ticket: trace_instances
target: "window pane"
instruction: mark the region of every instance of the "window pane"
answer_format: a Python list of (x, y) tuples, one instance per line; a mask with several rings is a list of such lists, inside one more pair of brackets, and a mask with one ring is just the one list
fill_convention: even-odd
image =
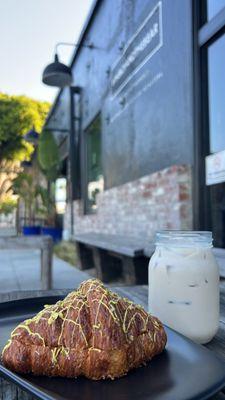
[(220, 151), (225, 149), (225, 35), (222, 36), (208, 48), (208, 74), (209, 96), (209, 125), (210, 147), (210, 152), (212, 153)]
[(210, 186), (209, 191), (210, 195), (211, 211), (212, 226), (213, 238), (213, 243), (215, 247), (224, 248), (225, 248), (225, 183), (219, 183), (221, 184), (217, 184)]
[(87, 210), (91, 211), (96, 210), (96, 198), (97, 194), (103, 191), (104, 183), (102, 170), (101, 159), (101, 130), (100, 115), (93, 122), (88, 129), (86, 134), (87, 142)]
[(212, 17), (214, 17), (224, 6), (225, 8), (225, 0), (207, 0), (207, 16), (209, 21)]

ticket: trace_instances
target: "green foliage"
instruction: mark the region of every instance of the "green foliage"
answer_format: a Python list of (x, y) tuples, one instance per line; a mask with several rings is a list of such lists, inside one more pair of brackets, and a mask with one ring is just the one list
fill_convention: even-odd
[(33, 150), (33, 146), (25, 141), (23, 137), (34, 126), (36, 131), (41, 131), (48, 112), (50, 107), (50, 105), (46, 102), (42, 102), (31, 99), (25, 96), (9, 96), (9, 95), (0, 93), (0, 161), (4, 159), (13, 160), (20, 160), (18, 161), (28, 160)]
[(58, 176), (60, 168), (60, 160), (58, 147), (56, 141), (52, 132), (48, 130), (45, 130), (41, 133), (38, 146), (38, 160), (42, 170), (46, 177), (48, 181), (53, 182), (55, 181)]
[(44, 187), (39, 185), (36, 189), (37, 191), (37, 195), (39, 195), (41, 199), (41, 205), (38, 210), (40, 214), (42, 214), (46, 219), (47, 225), (50, 226), (55, 226), (56, 212), (55, 202), (54, 189), (54, 184), (53, 184), (48, 188), (44, 188)]
[(13, 181), (12, 187), (15, 194), (19, 195), (24, 201), (24, 202), (29, 201), (29, 199), (34, 197), (35, 191), (36, 190), (34, 184), (32, 175), (29, 174), (24, 172), (21, 172)]
[(16, 207), (17, 205), (17, 201), (11, 197), (7, 198), (3, 201), (0, 204), (0, 214), (4, 214), (6, 215), (11, 214)]
[(13, 181), (12, 186), (14, 194), (17, 194), (23, 201), (25, 205), (26, 216), (27, 216), (30, 222), (37, 216), (44, 216), (46, 220), (47, 226), (55, 226), (56, 214), (55, 202), (54, 193), (54, 182), (46, 188), (38, 184), (32, 175), (21, 171)]
[(41, 211), (43, 215), (45, 215), (48, 226), (55, 226), (56, 218), (55, 195), (55, 181), (59, 175), (60, 167), (60, 160), (58, 147), (52, 132), (48, 130), (45, 130), (41, 133), (38, 145), (38, 160), (42, 171), (46, 177), (48, 182), (48, 188), (39, 187), (38, 190), (40, 196), (42, 200), (42, 207)]
[(28, 214), (29, 221), (31, 222), (32, 218), (33, 218), (37, 211), (37, 204), (36, 200), (38, 195), (38, 192), (36, 183), (34, 179), (30, 174), (23, 172), (22, 172), (18, 174), (18, 176), (13, 180), (12, 184), (12, 188), (15, 195), (16, 194), (24, 201), (26, 213)]
[(62, 241), (60, 243), (54, 246), (54, 253), (61, 259), (69, 263), (74, 266), (78, 265), (77, 264), (77, 258), (76, 247), (74, 242), (70, 242)]

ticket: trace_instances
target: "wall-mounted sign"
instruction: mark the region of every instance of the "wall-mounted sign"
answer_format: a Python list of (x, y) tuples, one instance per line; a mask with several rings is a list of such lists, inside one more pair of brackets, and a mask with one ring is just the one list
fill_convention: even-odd
[(225, 182), (225, 150), (220, 152), (207, 156), (205, 160), (206, 164), (206, 185), (211, 185), (223, 182)]
[(162, 24), (162, 4), (160, 0), (152, 10), (137, 31), (132, 37), (123, 51), (122, 55), (112, 68), (111, 87), (113, 96), (117, 95), (140, 69), (158, 50), (163, 45)]

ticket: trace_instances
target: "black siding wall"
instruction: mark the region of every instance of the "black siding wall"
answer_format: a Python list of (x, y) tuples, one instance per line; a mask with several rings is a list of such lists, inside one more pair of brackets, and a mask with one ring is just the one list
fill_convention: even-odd
[[(154, 0), (102, 0), (97, 8), (95, 16), (85, 37), (101, 49), (93, 50), (82, 48), (76, 58), (73, 66), (74, 84), (82, 87), (83, 92), (82, 101), (83, 107), (82, 128), (86, 128), (98, 112), (102, 111), (102, 147), (105, 188), (109, 188), (124, 183), (174, 164), (193, 164), (193, 116), (192, 103), (193, 99), (192, 40), (192, 0), (162, 0), (162, 45), (148, 61), (139, 70), (120, 93), (113, 97), (111, 88), (112, 72), (112, 65), (122, 55), (121, 47), (126, 45), (145, 19), (159, 2)], [(60, 109), (68, 111), (68, 100), (66, 90), (59, 104)]]

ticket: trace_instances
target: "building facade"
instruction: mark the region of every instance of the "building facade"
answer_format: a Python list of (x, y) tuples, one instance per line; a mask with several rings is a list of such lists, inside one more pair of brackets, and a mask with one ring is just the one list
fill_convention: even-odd
[(67, 208), (64, 217), (65, 236), (92, 231), (137, 236), (144, 235), (151, 240), (157, 229), (190, 229), (213, 230), (216, 247), (225, 247), (225, 104), (224, 100), (225, 84), (223, 79), (225, 67), (225, 1), (159, 0), (98, 0), (94, 4), (81, 35), (71, 63), (73, 74), (73, 87), (60, 90), (46, 122), (45, 127), (53, 131), (58, 143), (63, 163), (63, 174), (67, 176), (68, 190)]

